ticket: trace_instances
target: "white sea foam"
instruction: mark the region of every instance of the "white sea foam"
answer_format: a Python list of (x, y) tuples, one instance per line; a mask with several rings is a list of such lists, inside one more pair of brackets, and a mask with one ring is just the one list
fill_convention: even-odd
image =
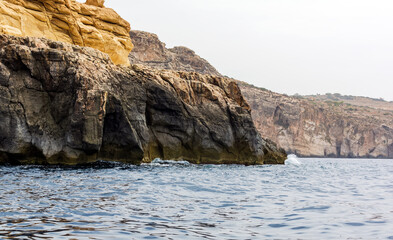
[(191, 164), (187, 161), (180, 161), (168, 160), (164, 160), (157, 158), (155, 159), (151, 162), (151, 165), (189, 165)]
[(285, 162), (285, 165), (294, 165), (298, 166), (302, 165), (302, 164), (298, 158), (295, 154), (290, 154)]

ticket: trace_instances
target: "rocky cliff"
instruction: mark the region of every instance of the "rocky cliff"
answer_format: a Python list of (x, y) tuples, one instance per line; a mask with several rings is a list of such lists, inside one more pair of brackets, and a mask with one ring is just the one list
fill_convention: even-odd
[(49, 39), (82, 46), (92, 47), (108, 54), (115, 64), (129, 65), (128, 55), (133, 46), (129, 35), (130, 27), (129, 23), (122, 19), (114, 10), (104, 7), (104, 0), (89, 0), (84, 4), (71, 0), (2, 0), (0, 3), (0, 33), (21, 36), (44, 37)]
[(134, 64), (141, 64), (150, 66), (159, 69), (166, 69), (178, 71), (199, 72), (197, 73), (219, 76), (221, 76), (219, 72), (204, 59), (195, 54), (195, 52), (185, 47), (166, 48), (166, 44), (160, 41), (157, 35), (146, 32), (133, 30), (129, 33), (135, 46), (135, 47), (129, 56), (130, 62)]
[[(333, 96), (320, 96), (292, 97), (262, 89), (239, 81), (239, 86), (245, 98), (251, 106), (254, 123), (262, 136), (272, 140), (289, 153), (295, 153), (301, 156), (308, 157), (376, 157), (393, 158), (393, 105), (386, 102), (371, 100), (363, 97)], [(131, 33), (135, 47), (130, 56), (131, 62), (140, 63), (154, 67), (204, 73), (204, 69), (215, 69), (205, 61), (201, 61), (199, 56), (178, 53), (174, 59), (170, 49), (165, 49), (165, 44), (159, 41), (156, 35), (142, 32), (132, 32)], [(199, 62), (196, 67), (192, 64), (186, 64), (185, 68), (177, 59), (188, 59), (186, 63)], [(219, 72), (208, 72), (212, 74), (219, 75)]]
[(127, 68), (114, 65), (106, 54), (96, 50), (40, 38), (0, 35), (0, 162), (39, 164), (71, 164), (91, 162), (98, 159), (120, 161), (137, 164), (150, 161), (156, 158), (188, 160), (193, 163), (228, 163), (249, 164), (282, 163), (285, 158), (285, 153), (279, 150), (271, 143), (262, 139), (253, 124), (249, 107), (241, 94), (237, 84), (230, 79), (194, 73), (158, 70), (138, 65)]
[(243, 82), (238, 82), (243, 94), (253, 110), (252, 115), (257, 128), (262, 135), (276, 142), (289, 153), (295, 153), (301, 156), (310, 157), (330, 157), (393, 158), (393, 111), (386, 110), (386, 103), (384, 109), (365, 106), (363, 102), (356, 105), (330, 99), (303, 97), (293, 97), (272, 92), (265, 89), (258, 88)]

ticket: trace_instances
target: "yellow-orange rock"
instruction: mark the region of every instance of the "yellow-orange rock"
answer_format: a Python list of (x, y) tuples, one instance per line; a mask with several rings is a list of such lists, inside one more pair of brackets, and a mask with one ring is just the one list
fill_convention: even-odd
[(44, 37), (52, 40), (64, 42), (82, 46), (92, 47), (108, 54), (114, 63), (129, 66), (128, 56), (133, 47), (131, 40), (129, 36), (130, 26), (128, 22), (123, 19), (112, 9), (104, 7), (104, 0), (87, 0), (85, 4), (76, 2), (75, 0), (36, 0), (32, 1), (24, 0), (0, 0), (0, 33), (18, 36)]

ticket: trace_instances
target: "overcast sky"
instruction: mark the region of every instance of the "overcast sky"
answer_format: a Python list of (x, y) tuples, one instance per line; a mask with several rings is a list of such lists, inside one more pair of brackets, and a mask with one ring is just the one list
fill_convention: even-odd
[(106, 0), (105, 5), (114, 9), (124, 18), (130, 22), (132, 29), (142, 30), (155, 33), (170, 47), (181, 45), (189, 47), (202, 57), (206, 59), (223, 74), (281, 93), (296, 94), (336, 93), (368, 96), (393, 100), (393, 0), (211, 0)]

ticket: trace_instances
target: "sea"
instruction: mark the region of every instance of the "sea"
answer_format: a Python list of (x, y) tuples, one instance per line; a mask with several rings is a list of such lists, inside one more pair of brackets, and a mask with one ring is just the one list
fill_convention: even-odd
[(393, 160), (359, 159), (299, 159), (300, 164), (252, 166), (228, 165), (193, 165), (186, 162), (178, 162), (157, 160), (152, 163), (139, 166), (105, 162), (76, 167), (0, 166), (0, 239), (253, 239), (393, 239)]

